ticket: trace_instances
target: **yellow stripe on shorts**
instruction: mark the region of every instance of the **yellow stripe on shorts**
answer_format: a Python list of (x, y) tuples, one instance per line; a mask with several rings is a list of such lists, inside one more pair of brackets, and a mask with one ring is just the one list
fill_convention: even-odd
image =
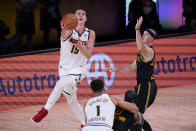
[(146, 102), (145, 107), (145, 111), (146, 111), (149, 101), (150, 93), (151, 89), (151, 85), (149, 81), (148, 83), (149, 85), (148, 89), (148, 93)]
[(139, 94), (141, 86), (141, 84), (138, 85), (137, 96)]

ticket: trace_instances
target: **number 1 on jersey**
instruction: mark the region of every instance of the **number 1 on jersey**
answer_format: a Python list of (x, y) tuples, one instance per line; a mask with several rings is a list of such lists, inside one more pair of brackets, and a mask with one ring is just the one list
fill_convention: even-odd
[(100, 116), (100, 105), (98, 105), (96, 106), (97, 110), (97, 116)]

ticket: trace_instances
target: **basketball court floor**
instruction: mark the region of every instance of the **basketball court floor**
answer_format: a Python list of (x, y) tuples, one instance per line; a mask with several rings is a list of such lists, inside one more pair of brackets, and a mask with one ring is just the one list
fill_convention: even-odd
[[(185, 86), (165, 88), (159, 88), (157, 96), (155, 101), (153, 105), (146, 111), (144, 116), (146, 120), (148, 120), (152, 127), (154, 131), (196, 131), (196, 85), (191, 85), (189, 86)], [(33, 124), (30, 119), (34, 114), (42, 108), (42, 105), (38, 105), (30, 107), (19, 108), (6, 111), (0, 111), (0, 131), (80, 131), (80, 122), (76, 119), (74, 115), (69, 108), (66, 102), (62, 102), (60, 103), (56, 103), (54, 107), (50, 111), (47, 117), (39, 124)], [(88, 100), (78, 100), (83, 105)], [(118, 95), (119, 97), (123, 97), (123, 95)]]

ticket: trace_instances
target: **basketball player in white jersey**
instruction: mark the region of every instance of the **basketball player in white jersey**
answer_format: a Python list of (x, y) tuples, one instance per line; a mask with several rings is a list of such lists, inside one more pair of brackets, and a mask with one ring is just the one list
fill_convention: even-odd
[(104, 82), (100, 79), (96, 79), (92, 81), (90, 85), (93, 92), (94, 97), (89, 100), (88, 101), (85, 105), (84, 109), (86, 118), (86, 123), (84, 127), (83, 126), (82, 131), (113, 131), (112, 129), (114, 117), (114, 114), (116, 105), (117, 105), (122, 108), (136, 114), (140, 114), (140, 118), (141, 117), (141, 113), (138, 112), (138, 108), (137, 107), (134, 103), (130, 103), (118, 98), (119, 97), (109, 96), (109, 95), (104, 93)]
[(77, 87), (76, 89), (76, 84), (84, 78), (86, 74), (87, 70), (87, 60), (91, 57), (94, 46), (95, 38), (95, 32), (85, 27), (85, 22), (87, 21), (86, 12), (83, 10), (76, 10), (75, 15), (77, 17), (78, 21), (78, 25), (75, 29), (71, 30), (69, 30), (67, 26), (62, 23), (61, 24), (61, 46), (60, 53), (59, 72), (60, 80), (56, 83), (55, 87), (50, 95), (46, 104), (33, 118), (32, 116), (32, 121), (35, 123), (39, 123), (48, 113), (48, 112), (60, 97), (61, 93), (67, 98), (67, 101), (72, 110), (77, 118), (81, 121), (81, 125), (85, 125), (85, 118), (83, 110), (80, 104), (78, 103), (76, 93)]

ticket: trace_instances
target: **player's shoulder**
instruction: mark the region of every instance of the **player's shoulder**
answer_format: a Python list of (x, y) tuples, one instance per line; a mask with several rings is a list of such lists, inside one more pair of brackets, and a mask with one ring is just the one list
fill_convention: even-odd
[(147, 49), (148, 53), (151, 53), (149, 54), (154, 55), (155, 52), (153, 47), (151, 46), (150, 45)]
[(95, 31), (91, 29), (88, 29), (90, 33), (95, 33)]
[(95, 36), (95, 31), (91, 29), (89, 29), (90, 34), (91, 36)]
[(94, 33), (95, 35), (95, 31), (89, 28), (85, 27), (85, 31), (87, 31), (91, 33)]
[(90, 32), (88, 33), (92, 36), (95, 36), (95, 31), (89, 28), (85, 27), (85, 30), (83, 31)]

